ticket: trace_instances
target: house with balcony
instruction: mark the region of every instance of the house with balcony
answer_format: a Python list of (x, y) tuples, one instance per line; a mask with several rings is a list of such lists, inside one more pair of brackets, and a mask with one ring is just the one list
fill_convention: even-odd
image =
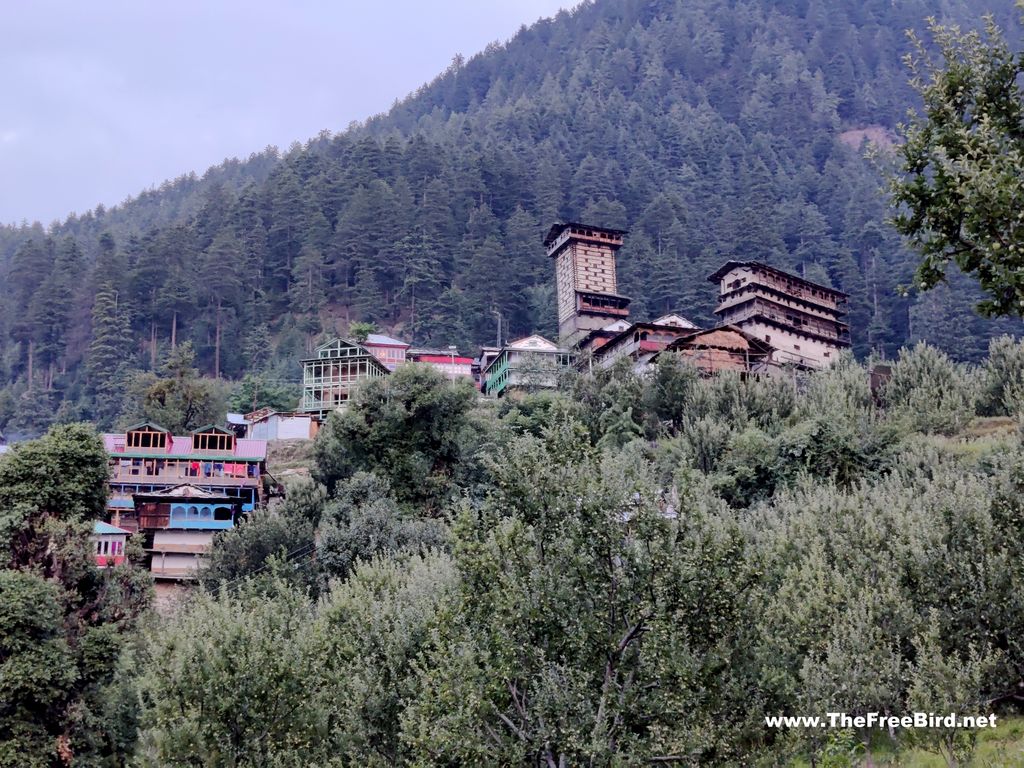
[(212, 491), (186, 483), (159, 491), (134, 494), (133, 499), (139, 529), (144, 533), (144, 548), (149, 557), (150, 571), (155, 579), (177, 581), (195, 579), (204, 555), (208, 552), (217, 532), (233, 528), (242, 513), (241, 499), (222, 491)]
[[(302, 360), (303, 370), (303, 391), (299, 412), (311, 414), (321, 422), (332, 411), (345, 408), (356, 387), (365, 381), (389, 375), (390, 369), (364, 345), (348, 339), (335, 339), (316, 347), (313, 357)], [(401, 352), (404, 363), (405, 348)]]
[(544, 388), (553, 388), (557, 386), (559, 376), (565, 368), (571, 366), (574, 358), (571, 352), (538, 335), (532, 335), (506, 344), (491, 361), (481, 373), (483, 393), (492, 397), (501, 397), (514, 390), (527, 391)]
[(107, 510), (113, 525), (132, 531), (142, 528), (135, 505), (135, 496), (160, 492), (186, 484), (237, 500), (241, 512), (249, 512), (266, 501), (265, 485), (267, 442), (263, 440), (240, 438), (227, 429), (212, 425), (195, 430), (186, 435), (174, 435), (158, 424), (142, 423), (130, 427), (123, 433), (110, 433), (102, 435), (110, 466)]
[(714, 311), (722, 325), (731, 325), (773, 346), (773, 363), (807, 369), (827, 368), (842, 351), (850, 347), (850, 328), (845, 318), (848, 294), (759, 262), (729, 261), (709, 277), (708, 281), (719, 284), (719, 301)]

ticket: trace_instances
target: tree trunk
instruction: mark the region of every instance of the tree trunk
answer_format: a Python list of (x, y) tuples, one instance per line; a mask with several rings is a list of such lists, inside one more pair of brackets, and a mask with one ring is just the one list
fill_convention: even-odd
[(30, 339), (28, 343), (28, 390), (31, 391), (34, 377), (34, 342)]
[(171, 340), (171, 348), (172, 350), (176, 348), (176, 337), (177, 315), (177, 310), (174, 310), (172, 314)]
[(220, 373), (220, 355), (221, 333), (221, 303), (219, 298), (216, 313), (215, 342), (215, 362), (214, 378), (219, 379)]

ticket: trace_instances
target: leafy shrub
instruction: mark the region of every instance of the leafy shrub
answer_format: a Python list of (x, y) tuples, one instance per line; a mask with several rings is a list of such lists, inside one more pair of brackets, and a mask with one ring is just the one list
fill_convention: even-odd
[(901, 350), (899, 358), (893, 366), (891, 378), (884, 387), (883, 396), (886, 405), (899, 417), (904, 418), (913, 430), (929, 433), (952, 434), (963, 428), (974, 415), (979, 392), (977, 380), (965, 367), (953, 362), (944, 352), (920, 342), (914, 348)]

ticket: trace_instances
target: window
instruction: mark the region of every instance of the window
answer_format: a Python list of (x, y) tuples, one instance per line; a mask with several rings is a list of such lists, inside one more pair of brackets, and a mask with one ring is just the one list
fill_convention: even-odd
[(166, 448), (167, 434), (145, 426), (145, 428), (128, 432), (126, 436), (126, 442), (128, 447), (135, 448)]
[(234, 435), (223, 433), (219, 431), (214, 432), (210, 432), (196, 433), (192, 435), (192, 450), (230, 452), (234, 447)]
[(793, 347), (794, 350), (799, 350), (802, 348), (798, 345), (794, 344)]
[(98, 555), (102, 554), (102, 542), (98, 540), (95, 542), (96, 546), (96, 554)]

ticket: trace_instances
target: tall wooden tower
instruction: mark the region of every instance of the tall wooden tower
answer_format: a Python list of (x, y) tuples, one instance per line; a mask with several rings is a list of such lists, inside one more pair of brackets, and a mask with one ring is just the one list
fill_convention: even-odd
[(630, 299), (617, 293), (616, 263), (615, 254), (622, 244), (625, 231), (569, 222), (552, 226), (544, 240), (548, 255), (554, 259), (560, 341), (565, 346), (577, 346), (589, 334), (617, 320), (628, 317)]

